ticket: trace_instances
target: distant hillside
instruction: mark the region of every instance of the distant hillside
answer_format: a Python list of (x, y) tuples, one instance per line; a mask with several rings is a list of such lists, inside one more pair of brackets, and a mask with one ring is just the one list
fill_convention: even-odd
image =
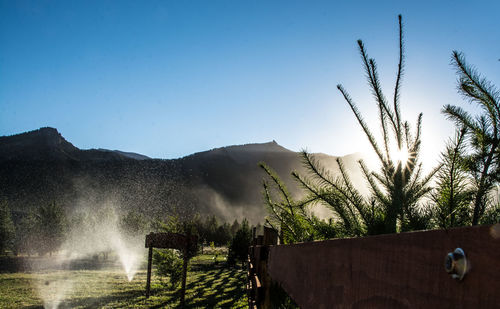
[[(62, 204), (70, 211), (78, 211), (81, 207), (89, 208), (102, 207), (107, 204), (111, 204), (122, 210), (135, 209), (154, 217), (160, 217), (175, 209), (185, 209), (194, 210), (204, 214), (214, 214), (226, 220), (237, 218), (248, 217), (254, 222), (261, 221), (266, 215), (261, 196), (263, 173), (257, 165), (262, 160), (278, 172), (289, 186), (293, 194), (300, 196), (301, 192), (289, 176), (292, 170), (304, 171), (298, 154), (281, 146), (274, 141), (267, 143), (223, 147), (193, 154), (179, 159), (167, 160), (152, 159), (139, 154), (100, 149), (82, 150), (70, 144), (55, 128), (42, 128), (37, 130), (16, 135), (0, 137), (0, 198), (6, 199), (11, 207), (19, 211), (27, 211), (41, 204), (55, 201)], [(316, 155), (333, 173), (337, 172), (335, 157), (322, 154)], [(359, 175), (355, 162), (360, 156), (344, 156), (346, 167), (353, 170), (353, 175)]]
[(74, 146), (63, 137), (55, 128), (45, 127), (37, 130), (10, 136), (6, 136), (0, 137), (0, 162), (12, 160), (35, 161), (98, 161), (121, 160), (131, 158), (124, 153), (102, 150), (81, 150)]
[[(112, 151), (121, 155), (132, 159), (141, 160), (152, 159), (144, 155), (131, 152), (125, 152), (117, 150), (114, 150)], [(107, 150), (101, 149), (98, 150), (102, 150), (106, 151)]]

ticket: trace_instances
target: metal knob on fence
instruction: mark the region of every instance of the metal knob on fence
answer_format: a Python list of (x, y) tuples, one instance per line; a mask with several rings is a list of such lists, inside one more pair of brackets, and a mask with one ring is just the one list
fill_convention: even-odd
[(465, 275), (467, 271), (467, 267), (468, 267), (466, 258), (465, 253), (462, 248), (456, 248), (454, 252), (449, 252), (445, 258), (445, 270), (450, 274), (452, 278), (462, 280)]

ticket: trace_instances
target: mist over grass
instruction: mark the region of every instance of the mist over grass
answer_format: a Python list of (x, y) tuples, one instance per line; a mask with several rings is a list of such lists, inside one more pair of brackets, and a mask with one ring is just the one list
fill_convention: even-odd
[[(177, 308), (179, 304), (179, 291), (166, 288), (154, 270), (151, 283), (151, 298), (145, 299), (146, 274), (145, 265), (143, 263), (132, 281), (128, 280), (119, 264), (104, 264), (101, 269), (45, 271), (26, 273), (10, 273), (0, 274), (0, 308), (22, 307), (33, 308), (55, 308), (55, 304), (60, 308)], [(213, 262), (213, 255), (200, 255), (191, 260), (187, 279), (186, 308), (248, 308), (247, 300), (244, 285), (246, 276), (243, 270), (235, 268), (227, 268), (222, 262), (215, 266)], [(47, 295), (47, 300), (43, 300), (39, 294), (39, 286)], [(67, 283), (71, 279), (71, 289), (65, 289), (60, 285)], [(58, 292), (64, 296), (55, 301)]]
[[(85, 261), (92, 261), (86, 265), (98, 265), (98, 260), (114, 262), (121, 267), (121, 274), (127, 281), (132, 281), (141, 263), (145, 258), (146, 251), (144, 247), (144, 234), (127, 231), (122, 224), (122, 216), (119, 211), (119, 207), (111, 199), (99, 205), (86, 205), (82, 202), (74, 213), (67, 220), (66, 232), (59, 248), (56, 249), (49, 259), (41, 259), (35, 266), (30, 267), (35, 271), (40, 271), (46, 269), (54, 269), (56, 273), (65, 270)], [(45, 308), (58, 308), (61, 302), (74, 292), (75, 286), (75, 280), (73, 276), (55, 276), (48, 274), (49, 280), (33, 282), (38, 294), (43, 301)]]
[(134, 234), (124, 230), (121, 224), (119, 215), (116, 209), (117, 207), (111, 202), (107, 202), (98, 211), (87, 208), (79, 208), (74, 217), (72, 226), (70, 226), (68, 234), (60, 249), (64, 259), (75, 259), (96, 256), (100, 254), (105, 256), (110, 252), (116, 253), (120, 260), (129, 279), (132, 280), (134, 274), (138, 263), (144, 255), (144, 236), (142, 233)]

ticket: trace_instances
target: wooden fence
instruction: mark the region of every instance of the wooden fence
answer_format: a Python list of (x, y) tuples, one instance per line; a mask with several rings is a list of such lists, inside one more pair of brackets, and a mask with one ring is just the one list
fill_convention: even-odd
[[(249, 252), (248, 271), (249, 308), (271, 308), (271, 285), (278, 285), (302, 308), (500, 308), (500, 224), (492, 226), (481, 226), (440, 230), (424, 231), (346, 239), (339, 239), (287, 245), (277, 245), (277, 235), (270, 229), (265, 229), (263, 236), (255, 237)], [(454, 266), (463, 266), (466, 272), (462, 280), (447, 272)], [(465, 260), (453, 253), (456, 248), (461, 248), (465, 254)]]

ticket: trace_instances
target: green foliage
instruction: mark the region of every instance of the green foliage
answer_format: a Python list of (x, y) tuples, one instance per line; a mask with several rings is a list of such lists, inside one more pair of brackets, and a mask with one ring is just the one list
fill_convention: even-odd
[(500, 202), (498, 199), (498, 195), (496, 203), (492, 203), (486, 208), (485, 212), (481, 218), (479, 223), (482, 224), (493, 224), (500, 223)]
[(233, 265), (238, 261), (242, 262), (246, 261), (248, 253), (248, 249), (250, 245), (251, 241), (251, 234), (250, 227), (247, 220), (245, 218), (241, 224), (240, 229), (236, 233), (230, 244), (228, 254), (228, 259), (227, 257), (228, 264)]
[(311, 224), (314, 228), (313, 229), (313, 240), (325, 240), (329, 239), (343, 236), (344, 232), (340, 229), (338, 224), (335, 224), (331, 217), (328, 221), (322, 220), (315, 216), (311, 216)]
[(146, 219), (144, 215), (135, 211), (131, 210), (126, 215), (121, 218), (120, 226), (122, 231), (126, 233), (131, 236), (136, 236), (146, 234), (148, 229), (148, 224)]
[(25, 253), (29, 255), (34, 254), (36, 250), (37, 246), (37, 224), (36, 217), (34, 213), (30, 212), (30, 213), (24, 215), (16, 226), (16, 232), (14, 244), (14, 250), (16, 254), (21, 253)]
[[(176, 233), (186, 235), (198, 235), (198, 226), (199, 220), (197, 215), (192, 217), (185, 217), (181, 220), (179, 216), (174, 214), (166, 217), (165, 221), (158, 221), (153, 224), (153, 229), (163, 232)], [(189, 259), (195, 256), (198, 253), (189, 251), (187, 254)], [(183, 258), (185, 253), (186, 252), (181, 251), (177, 253)]]
[(293, 200), (286, 186), (281, 180), (274, 170), (262, 162), (258, 164), (266, 173), (271, 182), (264, 180), (263, 185), (264, 188), (263, 193), (265, 202), (267, 206), (269, 215), (266, 219), (266, 224), (278, 232), (281, 244), (309, 241), (316, 239), (325, 239), (337, 234), (335, 226), (325, 223), (320, 220), (309, 210), (308, 205), (315, 200), (311, 198), (298, 202)]
[(466, 128), (457, 131), (455, 139), (451, 140), (447, 143), (445, 151), (441, 155), (442, 167), (436, 176), (437, 178), (436, 187), (432, 195), (432, 201), (434, 204), (434, 216), (437, 226), (441, 228), (445, 228), (470, 225), (472, 220), (472, 208), (473, 192), (470, 187), (470, 178), (467, 172), (467, 166), (464, 158), (465, 154), (465, 140)]
[(339, 236), (358, 236), (366, 234), (372, 234), (370, 228), (377, 227), (381, 225), (383, 215), (379, 208), (373, 207), (368, 207), (373, 205), (368, 205), (364, 198), (354, 187), (340, 159), (336, 160), (340, 169), (340, 177), (334, 177), (310, 154), (304, 151), (302, 154), (304, 164), (310, 173), (306, 177), (296, 172), (291, 173), (308, 193), (305, 199), (309, 204), (317, 203), (321, 203), (325, 205), (333, 211), (335, 215), (332, 221), (339, 231)]
[[(183, 265), (183, 259), (185, 258), (191, 259), (197, 252), (188, 252), (186, 257), (185, 256), (186, 252), (184, 252), (172, 249), (163, 249), (159, 250), (155, 249), (153, 259), (154, 264), (157, 265), (157, 274), (161, 277), (168, 277), (168, 283), (170, 283), (169, 287), (173, 289), (177, 288), (182, 279)], [(187, 235), (198, 235), (199, 218), (197, 215), (188, 217), (185, 216), (181, 218), (178, 214), (172, 214), (174, 215), (167, 216), (165, 220), (156, 222), (156, 229), (164, 232), (177, 233)]]
[(0, 254), (4, 254), (5, 250), (12, 249), (14, 244), (15, 228), (13, 223), (11, 214), (10, 210), (6, 201), (0, 201)]
[[(206, 217), (204, 221), (198, 220), (196, 223), (196, 229), (199, 236), (199, 240), (202, 244), (207, 243), (214, 242), (215, 245), (220, 246), (226, 246), (231, 241), (233, 234), (232, 229), (233, 227), (226, 222), (221, 224), (219, 222), (216, 217), (214, 215)], [(234, 221), (237, 223), (237, 220)]]
[(178, 253), (177, 250), (169, 249), (163, 249), (159, 250), (155, 249), (153, 256), (153, 262), (157, 267), (157, 272), (158, 276), (163, 277), (168, 277), (168, 282), (171, 289), (177, 288), (180, 283), (182, 279), (183, 260)]
[(198, 235), (198, 241), (203, 253), (203, 246), (207, 244), (213, 245), (211, 252), (217, 252), (214, 248), (217, 246), (228, 246), (232, 239), (232, 228), (241, 226), (236, 219), (232, 226), (227, 223), (220, 224), (215, 216), (207, 216), (203, 221), (198, 214), (189, 217), (185, 217), (182, 220), (178, 215), (174, 214), (166, 217), (165, 221), (158, 221), (153, 224), (153, 230), (170, 232), (184, 234), (190, 233), (192, 235)]
[(36, 215), (37, 250), (40, 255), (51, 253), (57, 250), (62, 243), (66, 227), (66, 217), (62, 208), (54, 202), (40, 206)]
[(380, 163), (379, 172), (370, 171), (363, 161), (358, 161), (372, 195), (365, 197), (354, 187), (341, 160), (337, 159), (340, 176), (334, 177), (310, 154), (304, 151), (302, 155), (305, 166), (309, 170), (309, 175), (303, 176), (295, 172), (292, 174), (309, 193), (305, 201), (309, 203), (319, 202), (330, 208), (335, 214), (335, 219), (346, 236), (357, 236), (369, 234), (391, 233), (426, 228), (431, 214), (427, 209), (421, 207), (419, 202), (431, 189), (429, 183), (432, 176), (436, 173), (436, 169), (426, 176), (422, 176), (422, 166), (419, 160), (422, 113), (417, 117), (416, 130), (412, 133), (408, 122), (402, 120), (400, 109), (400, 92), (404, 63), (402, 20), (399, 15), (399, 60), (392, 104), (391, 105), (382, 91), (375, 61), (369, 58), (362, 41), (357, 41), (370, 88), (377, 105), (382, 136), (382, 140), (377, 140), (363, 118), (355, 103), (341, 84), (337, 87), (347, 102), (368, 139)]
[(236, 233), (240, 228), (240, 224), (236, 218), (230, 228), (231, 236), (234, 237)]
[(177, 213), (173, 212), (175, 213), (166, 216), (164, 220), (154, 222), (152, 229), (155, 230), (176, 233), (184, 234), (199, 235), (200, 218), (198, 214), (187, 216), (181, 216)]
[(225, 222), (217, 228), (216, 236), (214, 240), (215, 243), (222, 246), (227, 246), (230, 242), (232, 238), (231, 227), (227, 222)]
[(449, 105), (444, 106), (443, 113), (459, 127), (464, 127), (467, 131), (469, 153), (466, 157), (467, 169), (474, 179), (474, 197), (472, 221), (472, 225), (478, 224), (486, 211), (490, 195), (499, 179), (500, 171), (500, 153), (499, 149), (500, 139), (500, 93), (493, 85), (479, 74), (474, 67), (467, 64), (462, 53), (453, 51), (452, 62), (457, 71), (459, 92), (467, 100), (481, 108), (482, 113), (474, 117), (460, 107)]

